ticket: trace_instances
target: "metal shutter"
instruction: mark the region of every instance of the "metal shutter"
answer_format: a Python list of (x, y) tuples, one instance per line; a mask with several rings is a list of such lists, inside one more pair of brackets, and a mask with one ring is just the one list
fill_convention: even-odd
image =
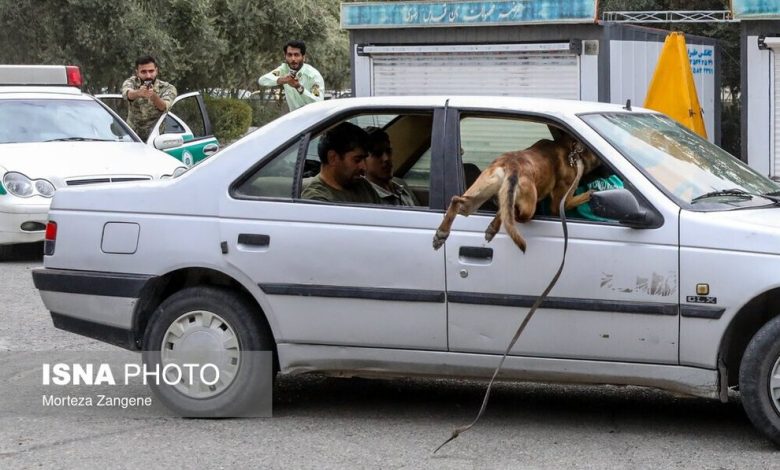
[(556, 44), (539, 44), (480, 46), (432, 46), (371, 48), (372, 96), (400, 95), (483, 95), (545, 97), (580, 99), (580, 63), (578, 55), (570, 51), (568, 43)]

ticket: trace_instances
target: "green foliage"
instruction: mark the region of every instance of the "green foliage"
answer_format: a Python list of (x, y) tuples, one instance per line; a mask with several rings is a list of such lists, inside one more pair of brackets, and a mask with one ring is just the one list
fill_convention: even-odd
[(347, 33), (339, 29), (339, 0), (276, 0), (272, 2), (258, 2), (253, 0), (139, 0), (128, 2), (95, 0), (0, 0), (0, 64), (72, 64), (81, 66), (87, 92), (117, 92), (124, 80), (133, 73), (135, 58), (143, 54), (153, 54), (161, 67), (160, 78), (174, 84), (180, 92), (210, 88), (231, 89), (255, 89), (257, 78), (283, 61), (282, 44), (291, 39), (302, 39), (312, 46), (307, 54), (308, 61), (322, 72), (328, 89), (349, 83)]
[(286, 105), (283, 98), (279, 99), (264, 99), (256, 98), (254, 97), (248, 101), (252, 111), (252, 126), (256, 127), (260, 127), (275, 119), (287, 111)]
[(245, 101), (232, 98), (221, 98), (205, 97), (206, 104), (212, 123), (214, 134), (224, 145), (237, 139), (245, 134), (252, 122), (252, 109)]

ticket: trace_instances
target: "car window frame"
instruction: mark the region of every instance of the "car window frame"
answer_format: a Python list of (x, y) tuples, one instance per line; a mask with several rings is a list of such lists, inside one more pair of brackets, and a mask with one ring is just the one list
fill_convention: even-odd
[[(240, 175), (229, 185), (228, 195), (233, 199), (242, 200), (289, 202), (344, 207), (357, 207), (385, 209), (444, 212), (442, 203), (436, 207), (432, 204), (434, 191), (443, 194), (443, 177), (434, 177), (434, 160), (445, 158), (442, 148), (443, 132), (437, 132), (437, 126), (441, 128), (445, 120), (443, 115), (444, 107), (438, 106), (415, 107), (403, 106), (375, 106), (360, 106), (345, 110), (316, 123), (277, 147), (259, 160)], [(394, 206), (379, 204), (351, 203), (335, 203), (327, 201), (320, 201), (300, 198), (306, 154), (312, 137), (319, 135), (327, 129), (341, 122), (347, 121), (356, 115), (385, 114), (395, 114), (399, 115), (404, 114), (430, 114), (432, 119), (431, 141), (432, 163), (428, 206)], [(291, 196), (287, 198), (271, 196), (256, 196), (239, 193), (238, 188), (269, 163), (289, 151), (294, 145), (298, 145), (298, 153), (294, 173)], [(435, 140), (439, 134), (439, 143)]]
[[(543, 124), (556, 126), (582, 142), (587, 143), (587, 139), (574, 129), (564, 120), (548, 114), (534, 112), (490, 109), (484, 108), (471, 108), (459, 107), (453, 110), (455, 115), (449, 130), (454, 133), (456, 138), (450, 139), (458, 150), (453, 152), (456, 158), (451, 158), (449, 162), (444, 162), (451, 168), (447, 173), (452, 180), (454, 174), (457, 181), (451, 181), (448, 188), (460, 188), (458, 194), (445, 194), (445, 199), (450, 200), (453, 196), (462, 194), (466, 191), (462, 157), (459, 150), (461, 146), (460, 121), (465, 117), (475, 117), (505, 119), (530, 120)], [(655, 213), (661, 222), (657, 227), (663, 226), (664, 220), (662, 214), (623, 173), (618, 171), (604, 155), (590, 144), (585, 145), (594, 153), (609, 170), (620, 178), (624, 184), (624, 188), (632, 193), (641, 207)], [(622, 226), (616, 221), (599, 221), (582, 218), (575, 218), (567, 217), (567, 222), (614, 226)], [(534, 215), (533, 220), (560, 220), (557, 216), (538, 214)], [(477, 210), (474, 215), (495, 216), (495, 211)]]

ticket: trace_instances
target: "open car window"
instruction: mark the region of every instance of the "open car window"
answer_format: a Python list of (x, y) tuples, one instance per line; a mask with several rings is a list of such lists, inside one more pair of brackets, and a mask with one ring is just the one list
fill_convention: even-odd
[[(350, 116), (340, 121), (328, 123), (328, 126), (314, 131), (305, 139), (300, 140), (267, 161), (251, 175), (238, 185), (235, 192), (237, 196), (257, 197), (292, 198), (305, 202), (311, 202), (306, 196), (306, 189), (320, 173), (322, 166), (318, 153), (318, 146), (323, 135), (329, 130), (343, 122), (349, 122), (368, 132), (380, 130), (387, 134), (392, 150), (391, 154), (393, 182), (401, 185), (412, 194), (415, 201), (414, 207), (428, 207), (430, 187), (430, 155), (433, 114), (416, 112), (405, 113), (368, 112)], [(306, 146), (301, 153), (301, 144)]]
[[(505, 116), (466, 116), (460, 119), (460, 150), (462, 166), (461, 180), (463, 191), (471, 187), (483, 171), (497, 158), (506, 153), (528, 149), (540, 141), (558, 141), (568, 132), (548, 122), (525, 118), (516, 118)], [(588, 191), (623, 188), (624, 184), (623, 179), (610, 168), (602, 164), (589, 173), (583, 176), (575, 194), (579, 194)], [(606, 222), (607, 220), (594, 215), (587, 203), (567, 212), (567, 218)], [(538, 201), (535, 216), (540, 217), (551, 216), (550, 196)], [(498, 207), (498, 200), (494, 197), (482, 204), (479, 211), (495, 213)]]

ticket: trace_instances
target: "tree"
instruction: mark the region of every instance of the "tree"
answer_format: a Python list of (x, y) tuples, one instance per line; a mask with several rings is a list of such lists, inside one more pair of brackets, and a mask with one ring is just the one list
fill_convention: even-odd
[(230, 89), (250, 89), (259, 75), (278, 64), (283, 58), (281, 47), (289, 39), (300, 38), (313, 46), (308, 54), (326, 78), (326, 83), (341, 85), (349, 81), (346, 33), (339, 30), (339, 4), (337, 0), (276, 0), (272, 2), (257, 2), (253, 0), (142, 0), (131, 2), (114, 2), (103, 0), (0, 0), (0, 63), (15, 64), (72, 64), (81, 66), (88, 91), (116, 91), (124, 79), (132, 73), (134, 58), (149, 53), (158, 58), (164, 79), (173, 82), (180, 91), (211, 88)]

